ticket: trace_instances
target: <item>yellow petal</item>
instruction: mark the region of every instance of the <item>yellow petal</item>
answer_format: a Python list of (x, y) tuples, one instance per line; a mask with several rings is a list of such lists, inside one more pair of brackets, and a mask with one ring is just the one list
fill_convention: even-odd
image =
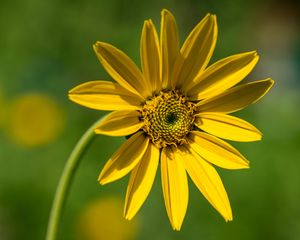
[(125, 136), (130, 135), (134, 133), (140, 129), (143, 125), (143, 122), (139, 120), (140, 113), (137, 111), (132, 111), (128, 110), (130, 111), (115, 111), (111, 113), (104, 117), (97, 127), (95, 129), (95, 133), (100, 134), (102, 134), (112, 136)]
[(204, 70), (209, 62), (215, 47), (216, 42), (217, 38), (217, 24), (215, 15), (207, 14), (203, 20), (195, 27), (187, 38), (183, 45), (181, 49), (181, 57), (178, 58), (175, 65), (174, 82), (178, 88), (182, 88), (184, 90), (187, 85), (192, 82), (194, 78)]
[(147, 85), (151, 92), (159, 91), (161, 87), (160, 72), (160, 60), (159, 41), (156, 29), (151, 20), (149, 20), (144, 22), (141, 39), (141, 50), (140, 48), (141, 56), (141, 63), (144, 76), (145, 80), (147, 81)]
[(185, 167), (189, 175), (197, 187), (204, 196), (217, 211), (223, 216), (226, 221), (232, 221), (232, 213), (229, 200), (226, 191), (220, 178), (218, 174), (212, 165), (204, 160), (197, 154), (193, 152), (183, 152), (183, 156)]
[(154, 181), (159, 161), (159, 150), (156, 146), (151, 143), (149, 143), (147, 150), (142, 158), (138, 164), (132, 171), (129, 181), (127, 189), (124, 213), (126, 219), (132, 219), (138, 211), (146, 199), (150, 191)]
[(228, 57), (217, 62), (208, 68), (191, 83), (186, 90), (191, 99), (195, 100), (199, 100), (203, 99), (210, 98), (219, 94), (226, 90), (235, 85), (246, 77), (252, 70), (258, 61), (259, 57), (255, 51), (249, 52), (235, 55)]
[(144, 78), (142, 74), (133, 61), (124, 53), (122, 51), (107, 43), (100, 42), (96, 42), (93, 46), (97, 56), (103, 66), (110, 75), (116, 81), (122, 86), (128, 90), (132, 92), (145, 98), (151, 95), (151, 91), (147, 87), (147, 83)]
[(181, 156), (176, 152), (171, 151), (169, 148), (163, 148), (161, 158), (161, 170), (162, 186), (165, 204), (168, 216), (172, 226), (174, 230), (180, 230), (186, 211), (188, 203), (188, 185), (186, 173)]
[(272, 79), (269, 78), (267, 79), (253, 82), (240, 85), (230, 89), (219, 95), (215, 97), (201, 101), (197, 104), (198, 108), (198, 111), (203, 112), (222, 112), (227, 113), (234, 112), (246, 107), (251, 104), (256, 102), (260, 99), (267, 93), (274, 83)]
[(203, 158), (213, 164), (223, 168), (230, 169), (240, 169), (249, 168), (249, 163), (243, 155), (241, 154), (234, 148), (229, 144), (215, 137), (205, 133), (197, 131), (192, 131), (191, 137), (190, 146), (193, 150)]
[(172, 80), (172, 73), (174, 65), (174, 64), (179, 53), (179, 39), (176, 22), (174, 17), (168, 10), (164, 9), (161, 13), (161, 27), (160, 38), (161, 54), (161, 58), (162, 84), (162, 88), (167, 88)]
[(236, 117), (227, 115), (222, 113), (201, 113), (196, 115), (200, 120), (195, 122), (197, 126), (204, 131), (214, 135), (218, 137), (230, 140), (244, 142), (256, 141), (261, 140), (262, 134), (259, 130), (249, 123), (248, 122)]
[(106, 81), (91, 81), (79, 85), (69, 91), (69, 99), (79, 104), (93, 109), (102, 110), (136, 110), (141, 108), (141, 103), (143, 99), (125, 89), (121, 86), (119, 84)]
[(147, 148), (149, 142), (148, 138), (144, 136), (144, 132), (140, 131), (129, 138), (117, 151), (106, 164), (103, 169), (99, 176), (98, 180), (102, 185), (119, 179), (126, 175), (128, 173), (138, 164), (140, 160), (143, 156)]

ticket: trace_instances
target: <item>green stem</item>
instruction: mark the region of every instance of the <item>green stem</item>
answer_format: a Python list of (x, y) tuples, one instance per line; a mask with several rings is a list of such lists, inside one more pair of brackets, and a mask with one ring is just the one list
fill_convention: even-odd
[(55, 240), (57, 236), (59, 223), (61, 219), (62, 212), (65, 201), (70, 188), (77, 168), (79, 164), (81, 158), (95, 135), (94, 132), (95, 127), (97, 126), (102, 119), (100, 119), (87, 130), (78, 142), (73, 150), (70, 155), (67, 161), (59, 181), (52, 206), (49, 219), (47, 232), (46, 236), (46, 240)]

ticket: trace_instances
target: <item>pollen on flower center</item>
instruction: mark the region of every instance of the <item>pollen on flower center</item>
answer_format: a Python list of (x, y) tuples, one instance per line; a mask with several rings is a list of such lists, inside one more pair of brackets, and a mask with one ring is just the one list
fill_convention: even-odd
[(173, 90), (172, 91), (164, 92), (163, 91), (157, 96), (155, 96), (150, 99), (146, 101), (141, 112), (141, 120), (145, 122), (143, 129), (148, 135), (154, 144), (155, 144), (159, 147), (165, 147), (168, 145), (175, 145), (187, 143), (186, 136), (193, 127), (194, 119), (194, 113), (195, 105), (187, 99), (184, 95), (177, 91)]

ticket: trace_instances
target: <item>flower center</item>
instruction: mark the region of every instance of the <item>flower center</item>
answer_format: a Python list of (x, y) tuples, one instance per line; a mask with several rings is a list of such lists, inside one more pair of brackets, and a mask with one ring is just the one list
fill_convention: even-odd
[(194, 119), (194, 115), (195, 105), (191, 102), (183, 95), (177, 91), (174, 90), (166, 92), (162, 92), (157, 96), (155, 96), (150, 99), (146, 101), (141, 112), (141, 117), (145, 124), (143, 129), (148, 135), (154, 144), (155, 144), (159, 147), (165, 147), (168, 145), (175, 145), (187, 143), (186, 136), (193, 127)]

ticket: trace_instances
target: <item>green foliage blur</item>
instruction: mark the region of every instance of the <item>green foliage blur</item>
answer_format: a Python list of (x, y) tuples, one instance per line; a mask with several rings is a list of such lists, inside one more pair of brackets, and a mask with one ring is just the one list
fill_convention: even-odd
[[(243, 240), (263, 239), (296, 240), (300, 235), (300, 113), (299, 109), (300, 97), (300, 30), (299, 3), (292, 1), (259, 0), (253, 1), (238, 0), (216, 1), (192, 0), (153, 0), (149, 1), (127, 0), (93, 0), (87, 1), (71, 0), (0, 0), (0, 240), (35, 240), (44, 239), (50, 209), (57, 183), (68, 155), (79, 138), (88, 127), (106, 113), (84, 108), (69, 101), (66, 94), (70, 88), (89, 80), (111, 79), (99, 63), (92, 49), (92, 44), (98, 40), (111, 43), (125, 52), (139, 65), (139, 42), (143, 21), (151, 17), (159, 30), (160, 12), (165, 7), (176, 16), (182, 42), (196, 24), (207, 12), (216, 13), (218, 21), (219, 31), (217, 46), (212, 61), (243, 51), (258, 50), (261, 57), (257, 66), (246, 80), (256, 80), (272, 77), (275, 81), (275, 85), (268, 95), (258, 103), (237, 114), (258, 127), (264, 134), (263, 141), (252, 143), (233, 143), (251, 162), (251, 169), (234, 171), (218, 169), (230, 198), (234, 216), (234, 221), (226, 224), (222, 218), (209, 204), (190, 181), (190, 197), (188, 210), (181, 232), (175, 232), (171, 229), (164, 206), (159, 173), (149, 197), (137, 216), (138, 228), (135, 239), (141, 240), (194, 239), (214, 240), (218, 239)], [(81, 213), (90, 202), (110, 196), (124, 199), (128, 177), (106, 186), (100, 186), (97, 182), (97, 177), (104, 164), (125, 139), (98, 135), (84, 157), (79, 168), (67, 202), (60, 228), (59, 240), (81, 239), (78, 226)], [(24, 102), (24, 96), (44, 96), (47, 100)], [(99, 230), (106, 231), (102, 220), (99, 224)], [(30, 113), (27, 109), (37, 108)], [(110, 212), (104, 212), (104, 218)]]

